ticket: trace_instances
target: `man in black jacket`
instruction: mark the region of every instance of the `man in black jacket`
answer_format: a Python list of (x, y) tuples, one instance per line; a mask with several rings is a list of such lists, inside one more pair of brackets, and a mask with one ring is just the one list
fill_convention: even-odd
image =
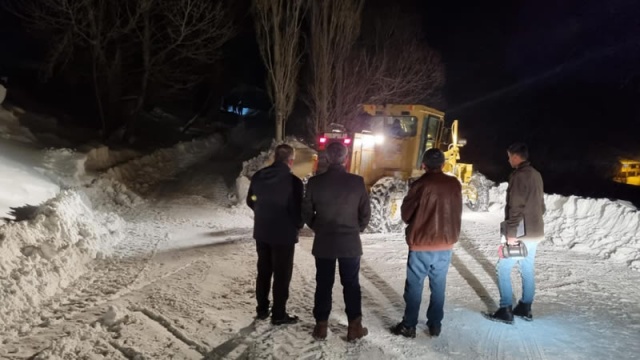
[(256, 242), (258, 258), (256, 291), (257, 305), (257, 319), (266, 319), (269, 315), (269, 294), (271, 286), (271, 278), (273, 274), (273, 305), (271, 313), (271, 322), (275, 325), (290, 324), (298, 322), (298, 317), (287, 314), (286, 309), (286, 304), (289, 294), (289, 286), (292, 275), (295, 244), (298, 242), (298, 233), (303, 225), (301, 214), (301, 205), (303, 194), (303, 185), (301, 180), (291, 173), (291, 168), (294, 158), (294, 150), (290, 145), (283, 144), (276, 147), (274, 164), (255, 173), (252, 178), (247, 197), (247, 204), (254, 212), (254, 231), (253, 235)]
[(306, 223), (315, 233), (312, 251), (316, 261), (316, 287), (313, 313), (316, 320), (313, 337), (319, 340), (326, 339), (328, 322), (332, 304), (332, 289), (334, 282), (336, 259), (339, 265), (339, 270), (347, 316), (349, 321), (347, 338), (350, 342), (368, 335), (368, 330), (362, 326), (361, 295), (359, 280), (360, 260), (362, 249), (360, 234), (367, 226), (371, 216), (369, 199), (363, 178), (346, 172), (344, 166), (348, 151), (342, 143), (332, 143), (327, 146), (326, 153), (329, 165), (327, 171), (310, 179), (303, 203), (303, 217)]

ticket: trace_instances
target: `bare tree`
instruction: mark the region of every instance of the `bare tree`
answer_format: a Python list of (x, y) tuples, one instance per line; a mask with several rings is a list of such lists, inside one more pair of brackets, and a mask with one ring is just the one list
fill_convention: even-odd
[(444, 68), (439, 54), (421, 38), (419, 29), (420, 25), (418, 19), (396, 11), (382, 11), (384, 17), (379, 17), (373, 22), (372, 27), (363, 32), (359, 42), (352, 50), (349, 56), (342, 64), (344, 77), (337, 78), (335, 97), (341, 101), (337, 102), (334, 110), (336, 121), (345, 125), (353, 131), (359, 127), (357, 115), (361, 112), (361, 105), (367, 103), (425, 103), (430, 104), (439, 100), (445, 77)]
[(308, 102), (311, 109), (311, 119), (314, 125), (316, 133), (324, 131), (330, 121), (334, 121), (343, 106), (344, 100), (336, 93), (340, 90), (337, 86), (345, 81), (345, 71), (352, 71), (346, 68), (346, 62), (360, 33), (360, 26), (364, 0), (325, 0), (323, 1), (312, 1), (310, 9), (310, 60), (312, 72), (312, 80), (309, 87), (309, 97)]
[(6, 3), (10, 11), (22, 18), (30, 28), (48, 35), (51, 46), (46, 60), (43, 67), (45, 78), (51, 77), (58, 67), (63, 66), (80, 50), (87, 50), (90, 60), (91, 76), (95, 94), (97, 107), (103, 130), (107, 129), (107, 120), (105, 114), (105, 93), (109, 87), (109, 82), (114, 80), (113, 73), (119, 70), (121, 54), (118, 48), (112, 45), (128, 31), (132, 29), (133, 23), (130, 17), (122, 16), (121, 9), (113, 7), (111, 0), (25, 0)]
[[(137, 114), (147, 100), (149, 86), (154, 84), (166, 91), (190, 88), (202, 79), (202, 67), (213, 63), (218, 58), (220, 47), (234, 35), (234, 28), (221, 3), (207, 0), (13, 0), (8, 8), (23, 19), (31, 29), (47, 34), (51, 45), (49, 55), (44, 65), (45, 73), (48, 78), (76, 55), (89, 54), (92, 81), (103, 132), (108, 132), (110, 125), (108, 120), (119, 121), (122, 117), (126, 118), (128, 131), (132, 131)], [(135, 105), (126, 113), (122, 112), (122, 100), (125, 95), (135, 100)]]
[(202, 73), (196, 70), (204, 66), (213, 64), (220, 57), (220, 48), (235, 35), (235, 29), (228, 13), (221, 2), (214, 2), (207, 0), (138, 0), (133, 17), (139, 19), (136, 23), (137, 42), (142, 60), (142, 70), (139, 81), (140, 85), (137, 91), (137, 101), (129, 116), (127, 132), (132, 134), (136, 116), (148, 100), (148, 88), (153, 83), (161, 86), (168, 91), (188, 89), (202, 81)]
[(269, 94), (274, 104), (276, 119), (276, 140), (283, 140), (287, 120), (293, 108), (298, 90), (297, 85), (303, 51), (301, 43), (301, 33), (303, 18), (307, 8), (307, 0), (253, 0), (252, 9), (255, 19), (257, 37), (261, 54), (267, 70)]

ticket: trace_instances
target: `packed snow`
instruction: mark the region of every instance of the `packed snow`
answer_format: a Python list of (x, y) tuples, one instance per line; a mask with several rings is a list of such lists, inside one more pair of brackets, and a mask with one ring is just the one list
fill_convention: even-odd
[[(99, 144), (79, 149), (36, 149), (32, 165), (14, 153), (0, 153), (2, 179), (10, 178), (36, 197), (21, 196), (15, 187), (0, 187), (0, 199), (12, 199), (3, 206), (22, 207), (21, 220), (0, 225), (0, 358), (15, 359), (398, 359), (429, 358), (458, 359), (577, 359), (633, 358), (640, 350), (640, 281), (639, 211), (625, 202), (546, 194), (546, 241), (540, 246), (537, 261), (537, 291), (533, 322), (516, 321), (512, 326), (486, 321), (479, 312), (495, 309), (498, 293), (495, 281), (499, 223), (503, 216), (506, 183), (492, 188), (488, 213), (464, 211), (461, 241), (456, 245), (449, 274), (443, 334), (435, 339), (425, 334), (424, 315), (429, 294), (425, 288), (418, 338), (408, 339), (391, 335), (387, 329), (401, 319), (404, 307), (403, 294), (407, 249), (401, 234), (363, 234), (364, 253), (361, 269), (364, 321), (371, 334), (356, 343), (346, 343), (346, 320), (339, 281), (334, 288), (334, 303), (328, 341), (316, 342), (311, 337), (315, 263), (311, 254), (312, 232), (304, 228), (297, 249), (288, 310), (302, 317), (299, 325), (274, 327), (267, 321), (255, 321), (254, 281), (256, 256), (252, 233), (252, 213), (239, 199), (238, 183), (269, 162), (270, 150), (249, 161), (241, 156), (216, 157), (226, 146), (218, 135), (143, 154), (125, 149), (113, 150)], [(26, 140), (24, 129), (12, 118), (12, 130), (2, 129), (5, 141)], [(33, 170), (26, 176), (12, 170), (19, 166)]]

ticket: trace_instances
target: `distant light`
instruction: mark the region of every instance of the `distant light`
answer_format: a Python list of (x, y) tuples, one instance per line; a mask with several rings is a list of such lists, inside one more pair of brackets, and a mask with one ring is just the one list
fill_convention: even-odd
[(326, 143), (327, 139), (325, 137), (321, 137), (319, 140), (320, 143), (322, 144)]
[(349, 145), (351, 143), (351, 139), (349, 138), (345, 138), (344, 140), (344, 144)]

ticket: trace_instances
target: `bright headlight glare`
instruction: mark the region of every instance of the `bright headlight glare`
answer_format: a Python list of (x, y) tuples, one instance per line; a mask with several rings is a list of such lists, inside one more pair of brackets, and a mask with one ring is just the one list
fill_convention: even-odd
[(375, 135), (375, 144), (379, 145), (384, 143), (385, 139), (384, 135)]

